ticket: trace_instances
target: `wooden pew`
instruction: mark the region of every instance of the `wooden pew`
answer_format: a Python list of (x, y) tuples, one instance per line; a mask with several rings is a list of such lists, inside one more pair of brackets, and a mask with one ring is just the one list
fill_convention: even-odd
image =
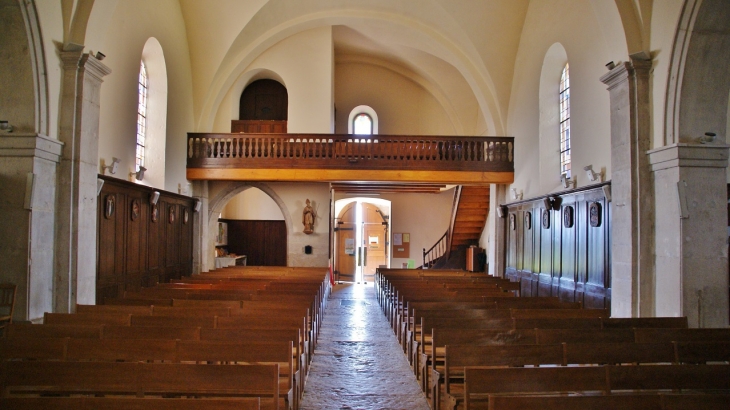
[(662, 410), (688, 410), (692, 409), (713, 410), (727, 409), (730, 395), (726, 394), (689, 394), (647, 394), (613, 395), (603, 396), (599, 395), (587, 396), (576, 395), (568, 396), (525, 395), (521, 396), (507, 396), (495, 395), (489, 396), (489, 410), (530, 410), (534, 409), (549, 410), (588, 410), (621, 409)]
[(463, 380), (465, 367), (473, 366), (526, 366), (549, 365), (562, 365), (564, 361), (563, 345), (445, 345), (444, 368), (432, 368), (431, 382), (430, 387), (433, 410), (439, 410), (441, 401), (441, 374), (443, 374), (445, 397), (449, 404), (448, 409), (455, 409), (463, 404), (464, 396)]
[(36, 338), (63, 338), (67, 337), (76, 338), (101, 338), (103, 325), (61, 325), (39, 324), (26, 324), (14, 323), (9, 325), (6, 330), (6, 337), (11, 338), (15, 337)]
[(149, 396), (188, 395), (214, 397), (261, 397), (262, 407), (279, 409), (279, 373), (278, 364), (264, 365), (218, 366), (186, 364), (81, 362), (55, 362), (11, 361), (2, 363), (0, 368), (2, 377), (2, 397), (33, 394), (45, 394), (134, 395), (141, 397)]
[(147, 326), (102, 326), (101, 339), (154, 339), (177, 340), (200, 340), (201, 331), (201, 327)]
[(20, 398), (14, 397), (12, 398), (0, 398), (0, 408), (7, 410), (45, 410), (49, 409), (60, 410), (260, 410), (260, 398), (216, 399), (186, 399), (164, 398), (131, 398), (109, 397), (26, 397)]
[(537, 394), (572, 393), (599, 393), (606, 394), (622, 391), (637, 393), (656, 392), (669, 389), (678, 390), (707, 391), (730, 391), (730, 365), (662, 365), (640, 366), (608, 366), (498, 368), (487, 368), (469, 367), (465, 368), (464, 397), (465, 409), (487, 408), (485, 401), (488, 395), (524, 393)]
[(279, 394), (290, 409), (298, 409), (298, 400), (300, 393), (294, 379), (295, 366), (292, 355), (293, 347), (293, 341), (283, 342), (250, 343), (234, 342), (188, 341), (177, 341), (177, 360), (181, 362), (188, 362), (207, 363), (216, 362), (222, 364), (239, 363), (278, 363), (280, 372)]
[(634, 329), (635, 341), (641, 343), (649, 342), (678, 341), (730, 341), (730, 328), (702, 328), (698, 329), (676, 328), (657, 329), (657, 328)]
[(89, 326), (98, 325), (130, 325), (132, 315), (128, 313), (109, 312), (87, 313), (53, 313), (45, 312), (44, 317), (43, 324), (72, 325), (85, 325)]

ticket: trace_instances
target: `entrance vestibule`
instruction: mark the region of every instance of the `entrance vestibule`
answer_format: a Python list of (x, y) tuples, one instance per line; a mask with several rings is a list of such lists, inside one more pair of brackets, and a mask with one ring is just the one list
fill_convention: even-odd
[(335, 252), (334, 269), (338, 280), (357, 282), (373, 282), (377, 267), (390, 267), (390, 206), (390, 201), (370, 198), (350, 198), (336, 201), (335, 205), (334, 232), (334, 242)]

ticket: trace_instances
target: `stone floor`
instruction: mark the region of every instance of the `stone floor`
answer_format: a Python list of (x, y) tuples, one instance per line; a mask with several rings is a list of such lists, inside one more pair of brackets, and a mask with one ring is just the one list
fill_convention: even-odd
[(390, 327), (377, 302), (372, 284), (365, 285), (351, 284), (341, 284), (334, 287), (325, 314), (300, 406), (301, 410), (349, 409), (429, 410), (429, 405)]

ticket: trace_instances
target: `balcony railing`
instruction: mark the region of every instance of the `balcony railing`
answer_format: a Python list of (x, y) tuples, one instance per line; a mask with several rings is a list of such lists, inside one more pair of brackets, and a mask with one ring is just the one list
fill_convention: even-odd
[(421, 170), (487, 172), (514, 172), (513, 137), (485, 137), (401, 136), (387, 135), (365, 136), (325, 134), (230, 134), (188, 133), (187, 168), (261, 168), (394, 170), (398, 169)]

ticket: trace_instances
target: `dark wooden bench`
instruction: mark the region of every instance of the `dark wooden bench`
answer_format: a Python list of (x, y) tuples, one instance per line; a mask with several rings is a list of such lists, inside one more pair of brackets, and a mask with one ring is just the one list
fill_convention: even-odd
[(6, 397), (34, 394), (79, 394), (98, 395), (165, 396), (171, 395), (217, 397), (260, 397), (263, 406), (279, 410), (279, 369), (277, 364), (263, 365), (218, 366), (186, 364), (82, 362), (26, 361), (10, 361), (1, 363), (0, 372), (2, 383), (1, 396)]
[(165, 398), (131, 398), (109, 397), (29, 397), (17, 398), (0, 398), (0, 408), (7, 410), (45, 410), (49, 409), (60, 410), (260, 410), (260, 398), (216, 399), (187, 399)]
[(546, 367), (504, 368), (487, 368), (465, 367), (464, 390), (465, 409), (487, 408), (487, 396), (497, 394), (535, 394), (576, 393), (587, 394), (636, 393), (659, 392), (665, 390), (682, 390), (730, 393), (730, 365), (660, 365), (638, 366), (610, 366)]
[(535, 409), (548, 410), (592, 410), (615, 409), (666, 410), (726, 410), (730, 401), (730, 394), (688, 394), (640, 394), (599, 396), (601, 395), (585, 396), (576, 395), (570, 396), (547, 396), (541, 395), (533, 396), (529, 395), (523, 396), (503, 396), (497, 395), (489, 396), (489, 410), (531, 410)]

